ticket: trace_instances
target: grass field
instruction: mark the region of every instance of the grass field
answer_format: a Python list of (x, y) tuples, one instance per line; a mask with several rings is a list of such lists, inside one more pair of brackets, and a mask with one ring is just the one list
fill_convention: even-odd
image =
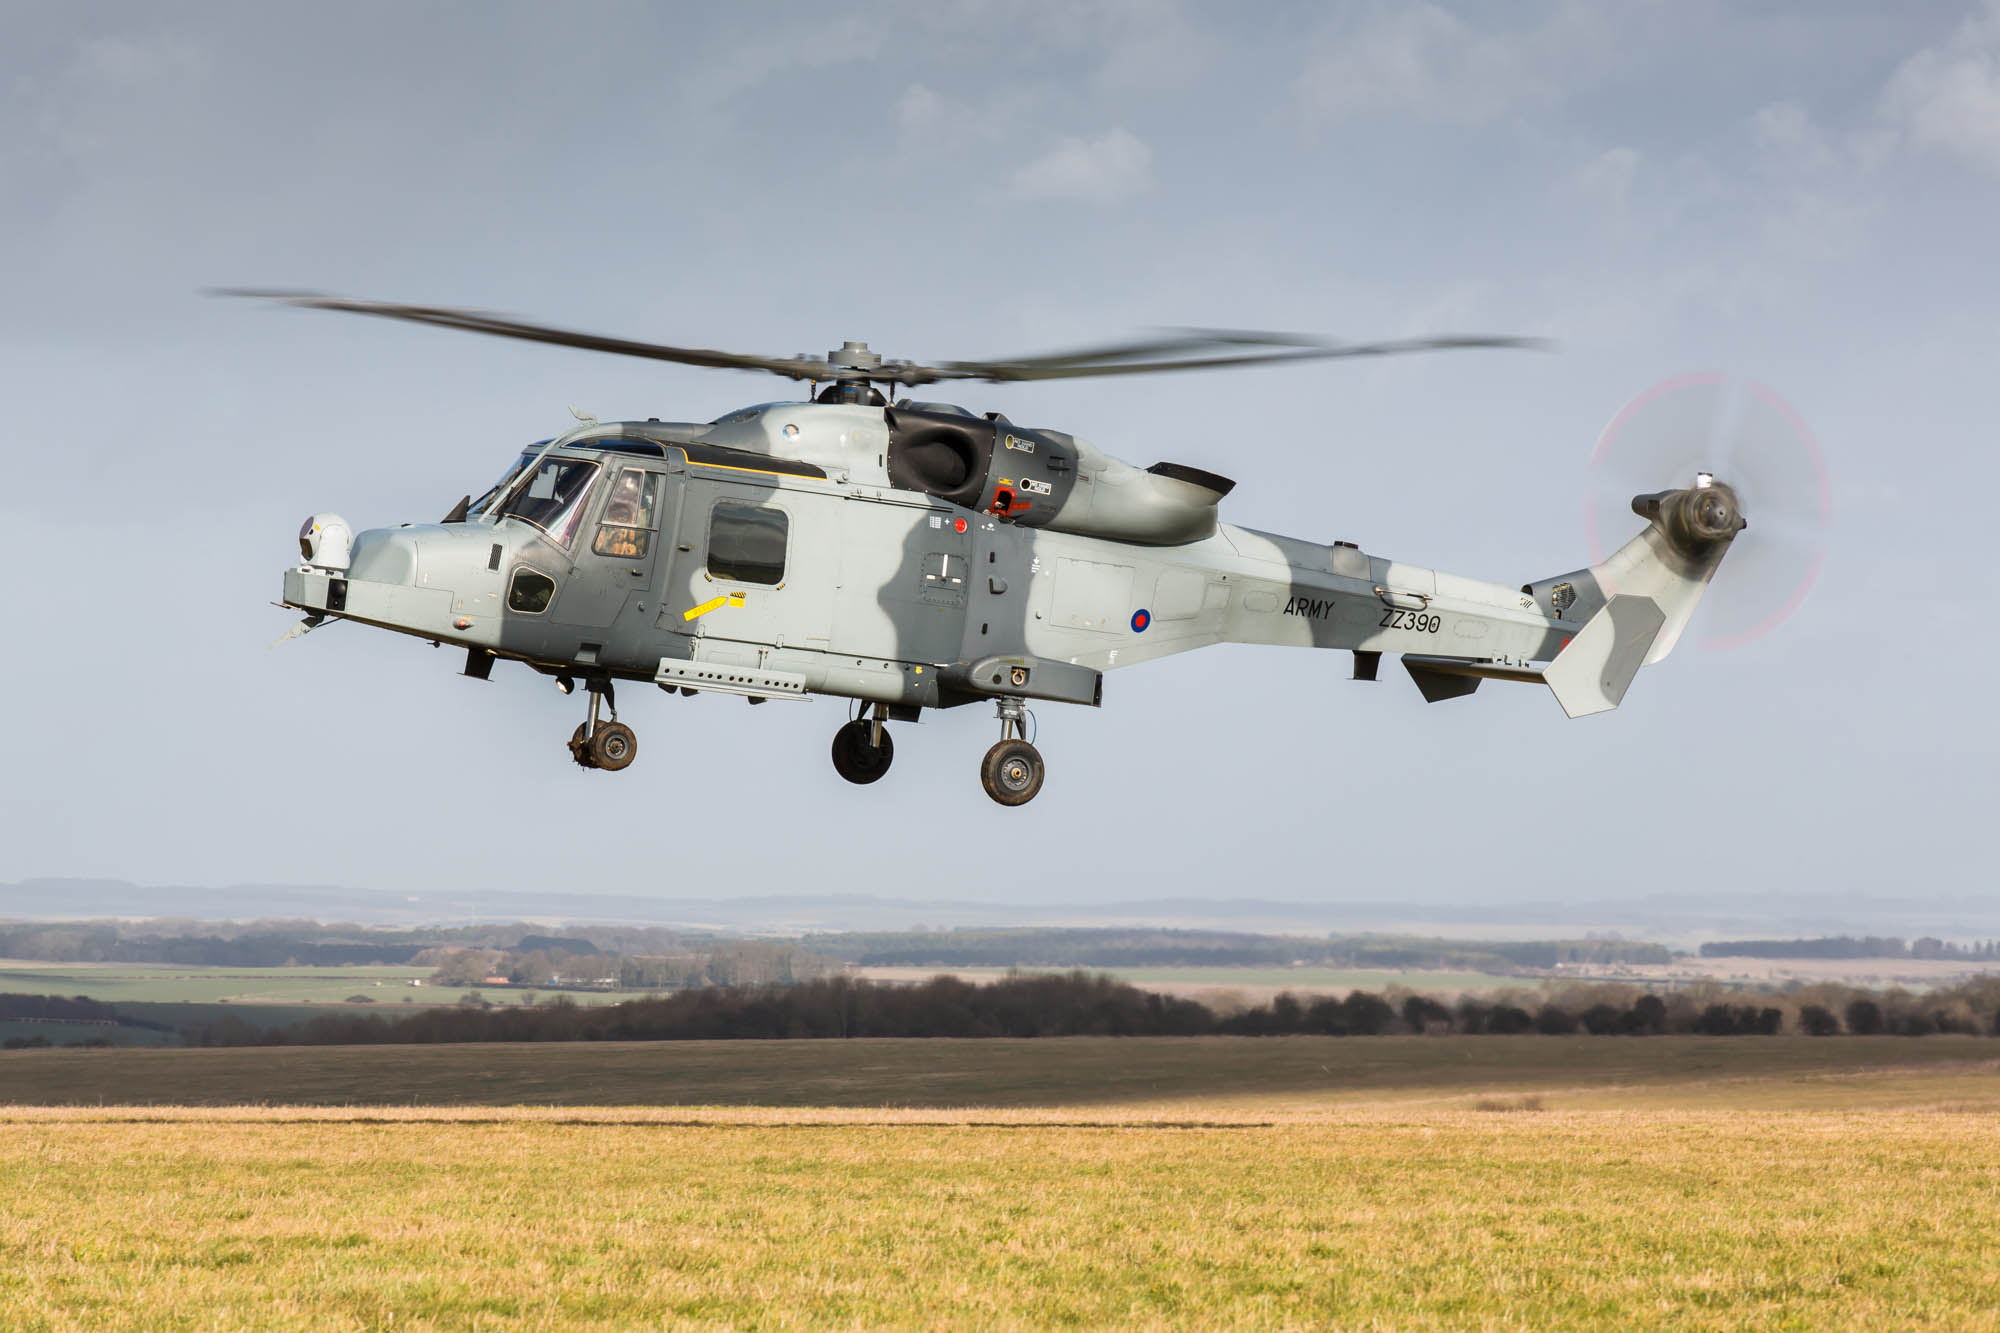
[[(56, 964), (0, 959), (0, 992), (78, 996), (114, 1003), (228, 1003), (272, 1008), (343, 1003), (356, 995), (366, 995), (372, 1004), (394, 1008), (455, 1003), (467, 988), (431, 985), (432, 968), (364, 965), (345, 967), (199, 967), (163, 964)], [(518, 1004), (526, 1000), (545, 1001), (559, 992), (485, 987), (478, 990), (493, 1004)], [(632, 994), (583, 991), (560, 992), (577, 1004), (605, 1004), (633, 998)], [(420, 988), (409, 985), (412, 979), (424, 982)]]
[[(76, 995), (109, 1002), (228, 1003), (267, 1006), (339, 1004), (358, 994), (384, 1006), (454, 1003), (466, 988), (430, 986), (431, 968), (386, 966), (242, 968), (139, 964), (56, 964), (0, 959), (0, 992)], [(1356, 988), (1379, 991), (1392, 986), (1443, 994), (1540, 985), (1536, 979), (1465, 972), (1410, 972), (1316, 968), (1102, 968), (1132, 985), (1174, 993), (1207, 995), (1234, 990), (1255, 1003), (1285, 988), (1303, 993), (1343, 993)], [(921, 981), (945, 971), (982, 980), (1006, 976), (1007, 969), (859, 968), (856, 974), (888, 980)], [(497, 1005), (549, 999), (558, 992), (485, 987), (480, 994)], [(563, 995), (578, 1004), (608, 1004), (636, 998), (634, 993), (564, 991)]]
[(231, 1118), (136, 1123), (94, 1112), (0, 1125), (0, 1324), (12, 1329), (841, 1327), (1846, 1328), (2000, 1327), (2000, 1124), (1989, 1114), (1508, 1113), (1453, 1111), (1388, 1117), (1353, 1112), (1272, 1126), (1217, 1123), (926, 1123), (907, 1114), (866, 1123), (567, 1123), (498, 1111), (468, 1123)]
[[(16, 1103), (104, 1100), (126, 1105), (0, 1108), (0, 1328), (583, 1328), (685, 1327), (2000, 1328), (2000, 1043), (1989, 1039), (1519, 1038), (776, 1042), (0, 1053), (0, 1095)], [(201, 1106), (263, 1099), (285, 1106)]]
[(53, 964), (0, 960), (0, 992), (76, 995), (109, 1002), (233, 1002), (267, 1004), (337, 1003), (352, 995), (364, 993), (383, 1003), (395, 1003), (413, 990), (407, 983), (413, 979), (428, 979), (433, 969), (383, 966), (267, 968), (202, 967), (143, 964)]
[[(888, 1039), (0, 1052), (0, 1105), (177, 1105), (452, 1106), (754, 1105), (796, 1107), (1042, 1107), (1194, 1101), (1205, 1107), (1344, 1105), (1381, 1099), (1424, 1104), (1491, 1093), (1538, 1092), (1567, 1108), (1677, 1105), (1708, 1108), (1852, 1106), (1852, 1089), (1864, 1086), (1871, 1106), (1929, 1104), (1948, 1083), (1953, 1099), (1988, 1097), (2000, 1108), (2000, 1042), (1990, 1038), (1451, 1037), (1117, 1038), (946, 1040)], [(1914, 1077), (1910, 1097), (1893, 1091)]]

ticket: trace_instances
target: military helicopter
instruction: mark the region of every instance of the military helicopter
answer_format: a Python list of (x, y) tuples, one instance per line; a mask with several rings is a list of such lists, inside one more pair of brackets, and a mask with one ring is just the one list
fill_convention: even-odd
[(473, 311), (240, 288), (223, 293), (697, 366), (768, 372), (810, 385), (806, 399), (750, 405), (709, 422), (593, 420), (524, 449), (485, 492), (459, 500), (438, 522), (357, 531), (334, 513), (314, 513), (299, 530), (300, 562), (284, 571), (282, 605), (306, 612), (295, 633), (340, 618), (465, 649), (463, 675), (486, 681), (497, 660), (519, 662), (589, 696), (568, 753), (584, 769), (623, 771), (639, 751), (634, 730), (618, 718), (615, 684), (647, 681), (668, 692), (739, 694), (754, 704), (821, 694), (853, 701), (831, 744), (835, 771), (857, 785), (880, 781), (894, 760), (891, 724), (918, 722), (923, 711), (992, 702), (1001, 734), (979, 764), (983, 789), (1002, 806), (1025, 805), (1043, 788), (1046, 763), (1026, 731), (1033, 702), (1101, 705), (1105, 672), (1224, 641), (1350, 651), (1355, 679), (1375, 681), (1383, 654), (1395, 653), (1427, 701), (1466, 696), (1488, 680), (1545, 684), (1571, 718), (1617, 708), (1638, 669), (1670, 653), (1745, 520), (1733, 487), (1709, 473), (1630, 501), (1645, 527), (1596, 565), (1518, 584), (1475, 580), (1378, 556), (1349, 543), (1284, 537), (1219, 521), (1232, 480), (1183, 462), (1134, 467), (1063, 431), (1019, 426), (1000, 413), (884, 393), (959, 382), (1002, 383), (1297, 363), (1450, 349), (1520, 347), (1534, 340), (1470, 335), (1347, 344), (1286, 335), (1194, 330), (1062, 353), (997, 361), (894, 362), (853, 341), (824, 356), (767, 357), (596, 336)]

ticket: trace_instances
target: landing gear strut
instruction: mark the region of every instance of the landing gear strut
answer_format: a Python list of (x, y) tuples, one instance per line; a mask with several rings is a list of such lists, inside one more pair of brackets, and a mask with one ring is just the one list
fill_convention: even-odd
[(884, 707), (878, 704), (873, 718), (864, 717), (848, 722), (834, 734), (831, 752), (833, 764), (840, 776), (852, 783), (863, 785), (878, 781), (888, 770), (894, 758), (894, 745), (883, 719)]
[(1024, 705), (1019, 698), (996, 699), (996, 711), (1001, 724), (1001, 740), (987, 751), (981, 765), (981, 782), (989, 797), (1005, 806), (1020, 806), (1033, 799), (1041, 789), (1045, 776), (1045, 764), (1038, 750), (1023, 737)]
[[(600, 684), (590, 684), (590, 709), (588, 719), (578, 726), (567, 745), (578, 766), (609, 771), (622, 770), (634, 761), (637, 751), (636, 736), (632, 729), (616, 720), (615, 693), (608, 678)], [(609, 707), (612, 721), (600, 722), (600, 702)]]

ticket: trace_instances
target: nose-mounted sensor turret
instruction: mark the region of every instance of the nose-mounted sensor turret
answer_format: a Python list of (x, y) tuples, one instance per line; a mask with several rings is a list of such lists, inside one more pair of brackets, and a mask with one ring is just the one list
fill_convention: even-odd
[(317, 568), (331, 570), (346, 570), (350, 567), (353, 535), (351, 528), (345, 520), (334, 514), (314, 514), (303, 523), (299, 533), (299, 543), (302, 555), (308, 564)]

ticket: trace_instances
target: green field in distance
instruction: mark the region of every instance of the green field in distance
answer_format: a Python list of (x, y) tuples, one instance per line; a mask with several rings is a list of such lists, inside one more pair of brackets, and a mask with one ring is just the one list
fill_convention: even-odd
[(49, 964), (0, 959), (0, 992), (78, 996), (109, 1002), (226, 1003), (271, 1006), (343, 1004), (355, 995), (366, 995), (374, 1005), (454, 1004), (467, 989), (477, 989), (493, 1004), (519, 1004), (532, 996), (538, 1004), (560, 992), (578, 1004), (603, 1004), (633, 998), (635, 994), (433, 986), (432, 969), (423, 967), (362, 965), (339, 967), (217, 967), (165, 964)]
[[(107, 1002), (246, 1005), (264, 1008), (347, 1004), (353, 996), (365, 996), (371, 1005), (390, 1009), (455, 1003), (470, 988), (494, 1004), (544, 1003), (559, 994), (580, 1005), (612, 1004), (645, 996), (646, 991), (606, 992), (432, 985), (430, 968), (368, 965), (340, 967), (219, 967), (164, 964), (52, 964), (0, 959), (0, 992), (80, 996)], [(1094, 969), (1141, 987), (1167, 987), (1177, 991), (1286, 988), (1305, 993), (1343, 994), (1354, 989), (1380, 991), (1393, 986), (1439, 994), (1537, 986), (1537, 979), (1452, 971), (1353, 970), (1322, 968), (1151, 967)], [(943, 971), (970, 978), (1004, 977), (1006, 969), (897, 968), (857, 970), (863, 975), (929, 976)], [(1037, 968), (1022, 970), (1059, 972), (1071, 969)]]

